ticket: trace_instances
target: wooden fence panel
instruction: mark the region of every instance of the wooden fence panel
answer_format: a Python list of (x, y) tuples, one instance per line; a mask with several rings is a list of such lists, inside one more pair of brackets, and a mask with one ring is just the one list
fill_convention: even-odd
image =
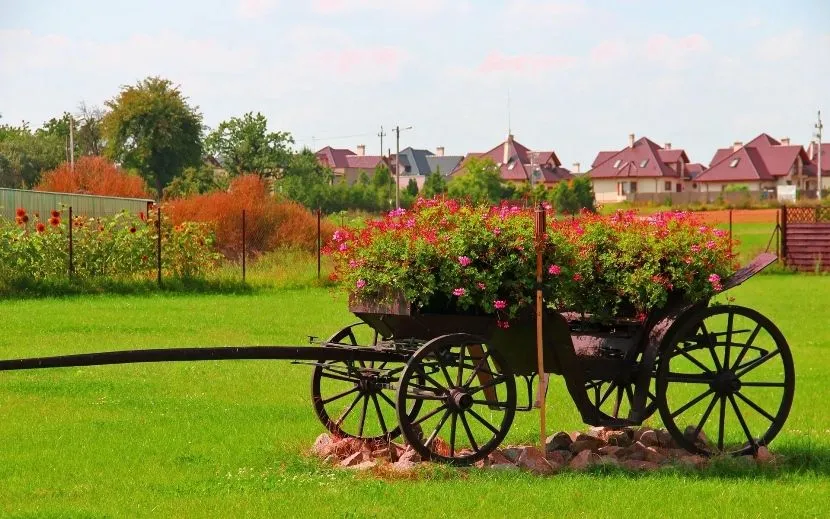
[(802, 271), (814, 271), (819, 270), (830, 271), (830, 207), (783, 207), (781, 216), (782, 226), (782, 251), (787, 265)]

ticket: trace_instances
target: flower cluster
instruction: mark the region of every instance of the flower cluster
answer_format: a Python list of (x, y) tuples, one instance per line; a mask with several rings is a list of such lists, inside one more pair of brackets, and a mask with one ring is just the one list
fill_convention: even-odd
[[(451, 199), (418, 200), (410, 211), (396, 210), (379, 219), (368, 221), (363, 229), (338, 229), (326, 249), (335, 262), (334, 278), (342, 282), (358, 299), (381, 300), (402, 295), (422, 311), (485, 314), (494, 315), (501, 327), (532, 303), (535, 284), (534, 211), (505, 203), (495, 207), (465, 205)], [(721, 281), (735, 270), (726, 234), (702, 225), (693, 215), (683, 212), (663, 213), (644, 218), (633, 212), (619, 212), (609, 216), (586, 214), (564, 221), (549, 216), (543, 254), (545, 265), (543, 287), (547, 304), (559, 310), (573, 310), (603, 318), (639, 315), (666, 304), (673, 293), (693, 301), (708, 297), (723, 289)]]

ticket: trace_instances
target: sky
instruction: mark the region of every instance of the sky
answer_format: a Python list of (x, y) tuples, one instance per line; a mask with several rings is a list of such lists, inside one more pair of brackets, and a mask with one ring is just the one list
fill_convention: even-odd
[(35, 127), (65, 111), (76, 112), (80, 102), (99, 107), (122, 87), (154, 74), (169, 79), (199, 108), (208, 127), (250, 111), (264, 113), (272, 130), (291, 131), (298, 146), (367, 147), (367, 154), (380, 154), (380, 127), (387, 133), (382, 148), (394, 148), (393, 126), (413, 127), (400, 133), (401, 147), (445, 148), (448, 156), (488, 150), (502, 142), (510, 129), (518, 141), (534, 150), (554, 150), (566, 168), (579, 161), (585, 171), (599, 151), (624, 148), (630, 133), (686, 150), (692, 162), (708, 164), (717, 148), (748, 140), (762, 132), (806, 145), (812, 137), (817, 109), (824, 109), (830, 121), (830, 2), (825, 0), (777, 1), (515, 0), (187, 0), (97, 1), (0, 0), (0, 122), (12, 124), (25, 120)]

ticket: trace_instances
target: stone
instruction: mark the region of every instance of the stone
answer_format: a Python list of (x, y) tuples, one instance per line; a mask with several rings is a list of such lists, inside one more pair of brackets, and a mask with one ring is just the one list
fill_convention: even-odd
[(636, 458), (632, 456), (628, 456), (628, 459), (639, 459), (657, 464), (662, 463), (666, 460), (666, 456), (665, 456), (652, 447), (647, 446), (638, 440), (631, 447), (632, 451), (641, 453), (643, 455)]
[(755, 460), (759, 463), (764, 464), (774, 463), (775, 459), (774, 457), (765, 446), (760, 446), (754, 456)]
[(627, 431), (623, 430), (616, 430), (614, 431), (609, 431), (606, 435), (605, 439), (608, 444), (613, 446), (626, 447), (632, 444), (632, 436)]
[(324, 458), (328, 456), (333, 452), (335, 443), (329, 434), (325, 433), (319, 435), (316, 439), (312, 448), (312, 452), (319, 457)]
[(607, 446), (600, 447), (597, 452), (603, 456), (607, 456), (616, 457), (619, 452), (623, 450), (623, 447), (612, 445), (605, 445)]
[(700, 469), (704, 468), (708, 463), (708, 459), (702, 456), (693, 454), (688, 454), (681, 457), (676, 460), (682, 465), (685, 465), (693, 468)]
[(502, 454), (511, 462), (516, 463), (518, 459), (525, 447), (510, 447), (501, 450)]
[(569, 463), (569, 467), (576, 470), (583, 470), (600, 461), (599, 455), (588, 450), (583, 450), (576, 454)]
[(671, 435), (667, 430), (663, 429), (656, 430), (656, 432), (660, 447), (671, 449), (677, 448), (677, 445)]
[(399, 457), (397, 462), (405, 461), (404, 462), (421, 462), (421, 457), (415, 450), (410, 447), (408, 447)]
[(408, 471), (414, 469), (417, 465), (415, 462), (407, 460), (401, 459), (391, 465), (393, 470), (400, 471)]
[(344, 438), (335, 442), (332, 447), (332, 452), (340, 458), (344, 458), (362, 450), (363, 442), (355, 438)]
[(627, 460), (621, 461), (620, 465), (627, 469), (636, 471), (655, 470), (659, 468), (659, 465), (648, 461), (634, 460), (629, 459)]
[(382, 447), (371, 452), (370, 456), (373, 458), (387, 460), (393, 462), (397, 461), (393, 457), (395, 453), (395, 448), (390, 449), (389, 447)]
[(488, 457), (489, 462), (493, 465), (504, 464), (511, 464), (513, 463), (510, 459), (505, 456), (501, 450), (497, 449), (490, 453)]
[(656, 430), (646, 430), (641, 434), (637, 440), (644, 445), (648, 447), (654, 447), (660, 444)]
[(572, 438), (566, 433), (560, 431), (555, 434), (548, 437), (546, 441), (546, 451), (559, 450), (564, 450), (568, 449), (573, 442)]
[(490, 467), (491, 463), (488, 457), (483, 459), (478, 461), (474, 463), (474, 467), (481, 469)]
[(574, 441), (570, 446), (569, 450), (575, 454), (585, 450), (596, 451), (601, 447), (606, 446), (606, 441), (597, 438), (586, 436), (581, 439)]
[(689, 424), (684, 431), (684, 438), (691, 442), (704, 446), (708, 446), (708, 439), (705, 434), (702, 430), (698, 433), (697, 438), (694, 437), (695, 426)]
[(333, 454), (330, 454), (324, 458), (323, 463), (333, 465), (337, 463), (340, 461), (338, 457)]
[(597, 438), (605, 440), (605, 437), (608, 431), (605, 427), (592, 426), (587, 433), (587, 435)]
[(640, 440), (643, 434), (650, 431), (653, 431), (653, 429), (649, 427), (641, 427), (641, 428), (634, 430), (633, 438), (632, 438), (635, 442)]
[(678, 459), (685, 457), (692, 454), (684, 449), (680, 448), (669, 448), (664, 450), (664, 454), (669, 458)]
[(537, 474), (550, 474), (554, 472), (554, 467), (550, 464), (541, 451), (534, 447), (524, 447), (521, 451), (516, 463), (516, 465)]
[(365, 461), (363, 451), (359, 451), (352, 454), (347, 457), (341, 462), (341, 466), (346, 467), (352, 467), (364, 462)]
[(377, 465), (374, 460), (368, 460), (357, 464), (346, 467), (353, 470), (363, 471), (368, 470), (373, 468)]
[(597, 464), (599, 465), (620, 467), (621, 463), (618, 458), (611, 456), (602, 456)]
[(559, 466), (566, 465), (570, 460), (572, 456), (569, 451), (557, 450), (547, 452), (546, 458), (552, 465)]

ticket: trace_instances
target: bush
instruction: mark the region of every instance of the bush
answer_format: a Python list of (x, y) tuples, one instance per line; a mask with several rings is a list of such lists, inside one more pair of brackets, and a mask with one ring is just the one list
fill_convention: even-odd
[[(181, 224), (185, 222), (202, 222), (207, 224), (215, 231), (217, 249), (228, 258), (239, 258), (242, 251), (242, 211), (246, 210), (246, 243), (249, 253), (256, 255), (284, 247), (296, 248), (307, 251), (316, 251), (317, 235), (317, 223), (315, 215), (298, 203), (290, 201), (279, 201), (270, 195), (266, 182), (257, 175), (250, 174), (235, 178), (227, 192), (221, 191), (168, 202), (162, 212), (169, 214), (174, 224)], [(329, 222), (323, 221), (321, 227), (323, 240), (327, 242), (335, 228)]]
[(85, 156), (78, 159), (73, 170), (69, 163), (65, 162), (53, 170), (45, 172), (34, 190), (68, 193), (80, 193), (96, 195), (138, 198), (150, 198), (149, 191), (144, 180), (136, 175), (126, 172), (102, 157)]

